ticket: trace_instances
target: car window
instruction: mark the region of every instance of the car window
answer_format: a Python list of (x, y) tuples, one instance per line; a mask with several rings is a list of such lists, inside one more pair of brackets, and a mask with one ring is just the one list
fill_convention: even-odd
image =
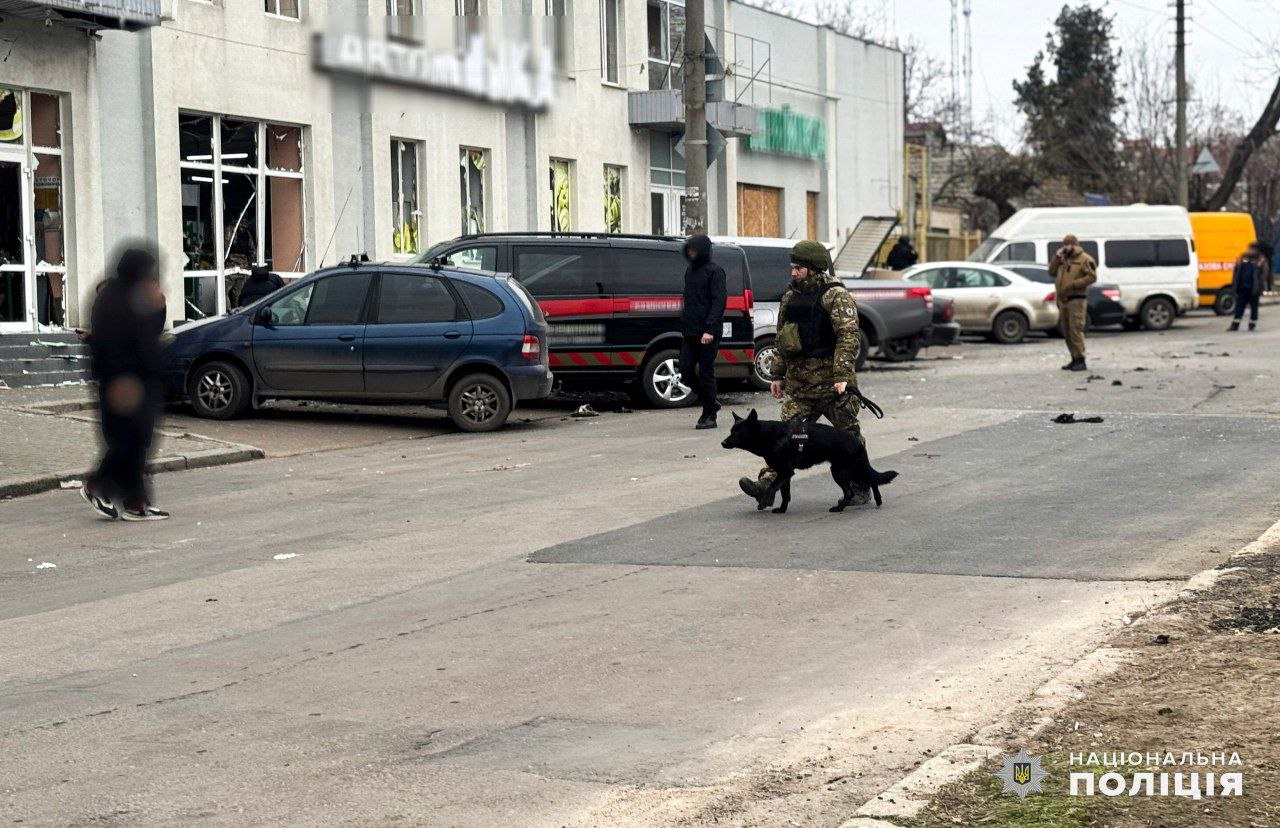
[(657, 248), (649, 249), (627, 248), (614, 248), (614, 254), (616, 278), (608, 278), (606, 291), (613, 294), (679, 296), (683, 291), (683, 277), (687, 264), (678, 250)]
[(1043, 283), (1053, 283), (1054, 280), (1050, 274), (1047, 266), (1011, 265), (1006, 268), (1032, 281)]
[(1156, 241), (1157, 260), (1160, 266), (1185, 266), (1190, 264), (1190, 256), (1186, 239), (1166, 239)]
[(476, 320), (487, 319), (501, 315), (505, 309), (505, 305), (497, 295), (482, 287), (458, 280), (453, 283), (457, 287), (470, 311), (471, 319)]
[(514, 249), (515, 276), (538, 298), (562, 296), (600, 295), (605, 292), (604, 281), (610, 252), (608, 248), (587, 246), (578, 247), (539, 246)]
[[(1099, 249), (1097, 241), (1079, 241), (1081, 247), (1096, 263), (1100, 262), (1099, 255)], [(1047, 249), (1049, 260), (1051, 261), (1061, 246), (1061, 242), (1050, 242)]]
[(455, 250), (444, 257), (444, 261), (450, 266), (491, 271), (496, 270), (497, 248), (493, 246), (478, 246)]
[(1007, 285), (1008, 281), (989, 271), (970, 268), (954, 268), (953, 272), (951, 286), (957, 288), (974, 288), (993, 287)]
[(948, 286), (950, 272), (948, 268), (930, 268), (918, 272), (910, 277), (909, 281), (918, 281), (931, 287), (941, 289)]
[(1141, 268), (1157, 266), (1156, 249), (1156, 244), (1154, 240), (1117, 240), (1105, 242), (1106, 263), (1108, 267), (1119, 268)]
[(714, 247), (712, 255), (713, 261), (721, 266), (726, 275), (726, 290), (728, 296), (741, 296), (748, 286), (748, 267), (746, 258), (742, 250), (735, 246), (720, 245)]
[(276, 300), (268, 305), (268, 310), (271, 315), (272, 324), (278, 326), (304, 325), (314, 286), (312, 283)]
[(451, 322), (458, 318), (458, 309), (454, 297), (439, 278), (425, 275), (398, 273), (383, 273), (378, 301), (377, 322), (384, 324), (430, 323)]
[(322, 279), (314, 283), (314, 290), (306, 317), (306, 325), (332, 325), (355, 324), (360, 320), (371, 276), (368, 272), (342, 274)]
[(790, 266), (790, 249), (785, 247), (744, 246), (742, 249), (745, 253), (751, 276), (752, 287), (756, 301), (769, 302), (779, 302), (789, 286), (791, 277)]
[(1035, 246), (1033, 242), (1016, 242), (1008, 245), (998, 253), (992, 261), (1000, 262), (1009, 261), (1034, 261), (1035, 257)]

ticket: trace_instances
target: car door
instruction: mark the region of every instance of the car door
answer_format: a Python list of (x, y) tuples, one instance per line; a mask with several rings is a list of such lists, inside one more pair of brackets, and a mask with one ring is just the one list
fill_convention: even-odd
[(981, 330), (989, 328), (1001, 302), (1001, 288), (1007, 284), (1006, 280), (992, 272), (981, 268), (960, 266), (949, 269), (949, 294), (954, 297), (954, 318), (963, 328)]
[(253, 362), (259, 377), (268, 388), (300, 396), (332, 394), (357, 394), (363, 392), (363, 351), (365, 307), (372, 280), (372, 272), (364, 270), (334, 274), (312, 281), (264, 306), (265, 315), (254, 322), (252, 346)]
[(380, 274), (377, 295), (365, 334), (364, 360), (365, 389), (370, 395), (414, 397), (425, 395), (468, 348), (472, 338), (472, 325), (446, 278), (426, 272), (385, 271)]

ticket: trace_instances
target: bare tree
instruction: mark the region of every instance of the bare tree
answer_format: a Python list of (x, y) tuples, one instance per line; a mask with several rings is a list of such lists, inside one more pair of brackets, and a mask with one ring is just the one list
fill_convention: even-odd
[(1262, 113), (1251, 129), (1236, 144), (1224, 173), (1222, 182), (1206, 203), (1205, 208), (1210, 211), (1220, 210), (1227, 205), (1252, 156), (1280, 131), (1280, 78), (1278, 78), (1271, 95)]

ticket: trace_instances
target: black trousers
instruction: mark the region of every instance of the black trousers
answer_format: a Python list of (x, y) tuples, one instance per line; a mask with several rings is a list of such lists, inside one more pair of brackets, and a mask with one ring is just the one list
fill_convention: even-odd
[(683, 383), (693, 389), (705, 412), (719, 409), (716, 400), (717, 389), (715, 373), (715, 364), (720, 338), (716, 336), (710, 344), (702, 345), (700, 335), (682, 337), (680, 360), (680, 367)]
[(90, 480), (93, 489), (114, 504), (131, 507), (152, 503), (145, 475), (146, 462), (152, 444), (162, 402), (160, 389), (148, 389), (138, 410), (126, 415), (112, 412), (106, 402), (105, 384), (99, 384), (100, 424), (105, 449), (99, 465)]
[(1256, 322), (1258, 318), (1259, 304), (1259, 297), (1250, 292), (1248, 294), (1237, 292), (1236, 304), (1234, 314), (1234, 320), (1238, 321), (1242, 319), (1247, 302), (1250, 312), (1250, 318), (1252, 322)]

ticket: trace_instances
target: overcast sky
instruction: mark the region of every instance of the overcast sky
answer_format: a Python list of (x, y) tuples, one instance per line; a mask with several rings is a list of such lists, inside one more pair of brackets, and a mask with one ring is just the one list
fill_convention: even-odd
[[(1194, 84), (1228, 105), (1239, 101), (1236, 107), (1251, 123), (1265, 103), (1280, 69), (1280, 0), (1187, 0), (1189, 21), (1188, 76)], [(1026, 68), (1044, 44), (1045, 37), (1063, 4), (1062, 0), (972, 0), (972, 17), (974, 118), (981, 121), (991, 113), (1005, 140), (1016, 137), (1019, 121), (1012, 103), (1012, 81), (1025, 77)], [(888, 18), (879, 24), (902, 40), (914, 34), (938, 58), (950, 60), (950, 0), (862, 0), (871, 15), (878, 6)], [(1165, 47), (1171, 52), (1173, 43), (1172, 0), (1107, 0), (1096, 3), (1115, 16), (1115, 30), (1121, 48), (1139, 38)], [(793, 0), (794, 5), (803, 9), (810, 0)]]

